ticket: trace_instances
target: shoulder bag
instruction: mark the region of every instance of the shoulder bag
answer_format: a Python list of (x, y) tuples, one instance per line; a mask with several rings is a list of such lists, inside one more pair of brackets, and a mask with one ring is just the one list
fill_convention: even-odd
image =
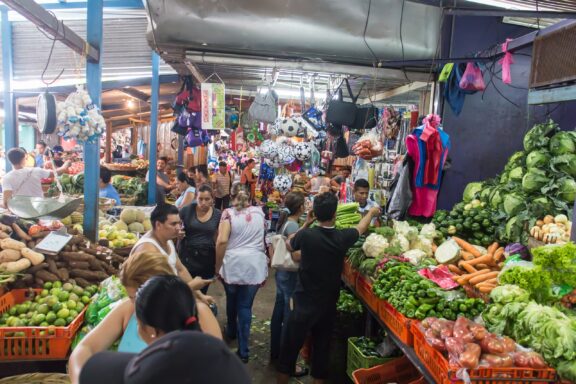
[(255, 98), (248, 111), (251, 118), (258, 121), (269, 123), (273, 123), (276, 121), (278, 113), (278, 98), (276, 94), (270, 86), (265, 94), (258, 92)]
[(286, 225), (285, 223), (283, 229), (280, 234), (275, 235), (271, 237), (271, 242), (273, 249), (273, 253), (271, 263), (271, 267), (279, 270), (292, 271), (297, 271), (299, 267), (299, 263), (295, 262), (292, 258), (291, 252), (289, 252), (285, 243), (286, 237), (283, 235)]
[(348, 79), (344, 79), (350, 97), (352, 100), (351, 102), (343, 100), (343, 94), (340, 86), (337, 91), (339, 96), (339, 99), (333, 99), (329, 102), (326, 114), (326, 122), (341, 125), (351, 126), (355, 121), (357, 113), (356, 98), (353, 94)]

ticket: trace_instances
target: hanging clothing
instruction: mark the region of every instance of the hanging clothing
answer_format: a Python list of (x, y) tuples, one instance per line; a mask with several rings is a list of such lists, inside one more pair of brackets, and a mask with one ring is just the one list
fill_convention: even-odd
[(411, 180), (412, 200), (408, 213), (412, 216), (432, 217), (436, 209), (438, 192), (440, 186), (442, 169), (447, 157), (450, 146), (450, 142), (449, 135), (442, 130), (439, 126), (439, 116), (436, 123), (428, 124), (425, 122), (424, 126), (415, 129), (406, 139), (406, 144), (408, 155), (413, 159), (415, 166), (415, 171)]

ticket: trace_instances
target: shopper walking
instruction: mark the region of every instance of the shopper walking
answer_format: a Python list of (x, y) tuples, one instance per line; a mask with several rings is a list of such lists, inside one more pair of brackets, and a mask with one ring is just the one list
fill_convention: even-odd
[(45, 142), (41, 140), (36, 144), (35, 159), (35, 166), (41, 168), (43, 168), (44, 164), (44, 155), (47, 146)]
[(220, 161), (218, 171), (215, 175), (214, 185), (215, 197), (215, 205), (217, 209), (223, 210), (229, 207), (230, 201), (230, 195), (231, 187), (233, 183), (233, 177), (231, 173), (227, 169), (227, 163), (224, 161)]
[[(191, 276), (198, 276), (204, 279), (210, 280), (214, 278), (216, 270), (216, 252), (215, 243), (221, 216), (221, 211), (214, 207), (214, 201), (212, 188), (209, 185), (205, 184), (199, 187), (198, 192), (197, 202), (191, 204), (186, 206), (180, 210), (180, 217), (184, 226), (185, 236), (180, 243), (180, 259), (189, 272)], [(208, 285), (200, 290), (206, 295)]]
[(246, 161), (246, 166), (242, 171), (240, 183), (245, 186), (249, 192), (250, 196), (250, 203), (254, 202), (257, 179), (253, 172), (256, 164), (254, 159), (250, 159)]
[(310, 192), (313, 195), (320, 193), (319, 191), (321, 187), (328, 187), (328, 189), (331, 185), (331, 180), (322, 172), (324, 171), (319, 171), (319, 173), (314, 176), (309, 180), (307, 185), (306, 187)]
[(176, 189), (180, 195), (175, 202), (175, 206), (180, 209), (194, 202), (196, 195), (196, 185), (194, 179), (190, 179), (184, 172), (180, 172), (177, 177)]
[[(380, 213), (379, 208), (372, 208), (355, 228), (340, 230), (334, 228), (338, 199), (332, 193), (324, 193), (314, 197), (313, 213), (308, 216), (305, 227), (309, 226), (314, 220), (314, 215), (318, 221), (318, 227), (299, 230), (286, 244), (290, 251), (301, 251), (300, 264), (298, 274), (299, 278), (294, 292), (292, 310), (289, 317), (285, 343), (283, 344), (278, 367), (278, 384), (286, 384), (294, 370), (298, 354), (308, 334), (310, 334), (312, 340), (311, 373), (315, 384), (323, 383), (329, 376), (330, 341), (336, 315), (336, 305), (339, 293), (344, 256), (348, 250), (357, 240), (359, 236), (367, 231), (371, 219)], [(293, 254), (293, 259), (298, 260), (298, 254)]]
[[(157, 161), (156, 167), (157, 167), (156, 181), (157, 185), (156, 198), (156, 202), (159, 204), (165, 202), (165, 198), (166, 194), (172, 190), (177, 187), (175, 185), (170, 183), (170, 179), (166, 172), (165, 174), (168, 162), (168, 158), (164, 157), (160, 157)], [(149, 182), (150, 171), (148, 171), (146, 175), (146, 181)]]
[[(73, 384), (78, 383), (81, 370), (90, 357), (99, 352), (108, 350), (116, 341), (120, 339), (118, 351), (136, 353), (142, 351), (146, 346), (146, 342), (142, 340), (138, 334), (138, 328), (134, 305), (134, 301), (138, 288), (154, 276), (173, 274), (173, 270), (167, 259), (160, 254), (151, 252), (144, 252), (130, 255), (121, 267), (120, 279), (128, 294), (128, 298), (121, 301), (110, 312), (96, 327), (86, 335), (74, 349), (69, 360), (69, 368), (70, 378)], [(221, 339), (221, 332), (217, 321), (209, 307), (200, 301), (196, 305), (199, 323), (202, 331), (213, 336)], [(172, 311), (162, 312), (162, 316), (169, 316)]]
[(265, 252), (264, 238), (266, 227), (264, 214), (261, 208), (250, 206), (250, 197), (244, 186), (239, 184), (234, 184), (231, 193), (231, 197), (233, 208), (226, 209), (222, 214), (216, 245), (216, 269), (219, 273), (223, 282), (226, 294), (227, 329), (224, 334), (230, 339), (238, 338), (238, 355), (246, 363), (249, 359), (249, 341), (253, 301), (259, 288), (267, 278), (267, 258)]
[[(297, 271), (277, 269), (275, 274), (276, 290), (276, 298), (271, 320), (271, 361), (279, 359), (281, 347), (286, 341), (286, 335), (288, 318), (290, 313), (290, 301), (295, 289), (298, 275)], [(289, 192), (285, 198), (285, 207), (280, 215), (277, 226), (277, 233), (287, 237), (297, 232), (299, 228), (298, 220), (305, 210), (305, 198), (303, 194), (298, 192)], [(304, 369), (295, 372), (295, 376), (301, 376), (305, 375), (309, 372)], [(295, 251), (297, 259), (300, 257), (300, 251)]]

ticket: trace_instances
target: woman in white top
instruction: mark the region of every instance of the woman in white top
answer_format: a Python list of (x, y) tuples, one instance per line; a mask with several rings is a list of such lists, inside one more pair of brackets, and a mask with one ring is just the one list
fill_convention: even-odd
[(250, 206), (250, 195), (243, 185), (238, 183), (233, 185), (231, 192), (231, 200), (233, 208), (226, 209), (222, 214), (216, 245), (216, 268), (223, 282), (227, 299), (226, 309), (227, 315), (227, 321), (226, 336), (230, 339), (238, 338), (238, 356), (246, 363), (249, 359), (249, 339), (252, 314), (252, 305), (257, 292), (266, 279), (268, 270), (264, 239), (265, 233), (265, 217), (263, 211), (258, 207)]
[(177, 191), (181, 194), (178, 198), (175, 203), (176, 207), (180, 209), (194, 202), (196, 195), (196, 191), (195, 184), (194, 180), (188, 178), (184, 172), (180, 172), (177, 177)]

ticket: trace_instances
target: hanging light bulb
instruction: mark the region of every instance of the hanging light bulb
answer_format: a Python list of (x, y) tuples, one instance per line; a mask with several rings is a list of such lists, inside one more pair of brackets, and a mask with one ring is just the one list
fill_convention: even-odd
[(132, 99), (128, 99), (127, 102), (127, 107), (131, 109), (134, 108), (134, 101)]

